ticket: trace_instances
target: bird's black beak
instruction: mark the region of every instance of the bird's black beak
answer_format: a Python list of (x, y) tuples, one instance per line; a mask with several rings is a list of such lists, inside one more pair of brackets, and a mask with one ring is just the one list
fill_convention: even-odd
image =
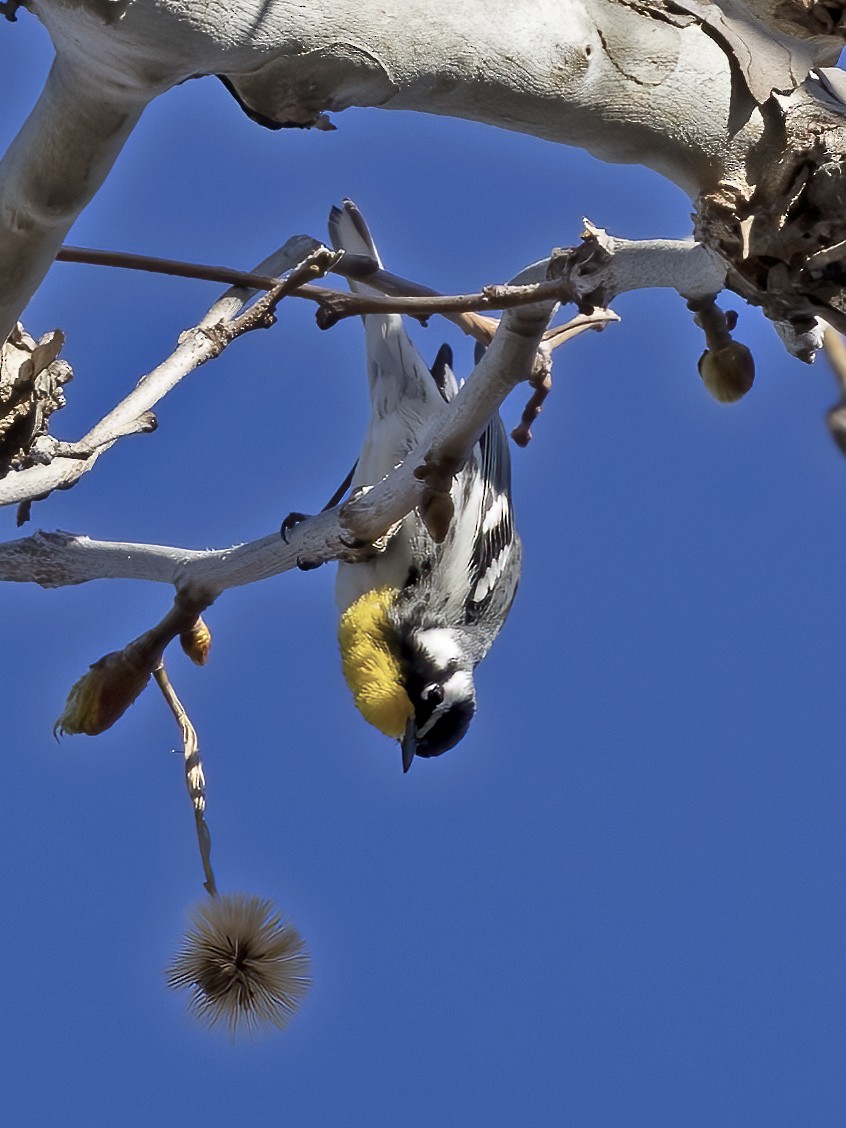
[(407, 773), (415, 756), (417, 743), (416, 721), (414, 715), (408, 720), (405, 732), (401, 742), (403, 772)]

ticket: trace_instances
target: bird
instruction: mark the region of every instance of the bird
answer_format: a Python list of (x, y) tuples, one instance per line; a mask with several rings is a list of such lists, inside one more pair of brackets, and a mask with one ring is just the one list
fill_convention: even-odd
[[(403, 772), (408, 771), (415, 757), (436, 757), (455, 746), (465, 735), (476, 710), (475, 671), (504, 625), (514, 599), (520, 575), (522, 548), (514, 523), (508, 438), (498, 413), (494, 414), (450, 486), (453, 516), (440, 543), (433, 538), (420, 512), (412, 510), (389, 533), (383, 548), (357, 563), (339, 562), (336, 585), (342, 667), (356, 704), (365, 719), (386, 735), (401, 742)], [(371, 417), (351, 485), (353, 497), (361, 495), (395, 469), (428, 432), (458, 391), (449, 345), (442, 346), (430, 371), (408, 336), (400, 314), (364, 314)], [(373, 238), (357, 206), (349, 198), (330, 212), (329, 233), (334, 249), (372, 258), (375, 267), (382, 267)], [(365, 282), (348, 281), (354, 292), (376, 294)]]

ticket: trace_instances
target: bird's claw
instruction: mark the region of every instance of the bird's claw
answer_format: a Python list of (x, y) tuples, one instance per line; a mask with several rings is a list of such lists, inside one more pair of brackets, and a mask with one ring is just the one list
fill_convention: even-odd
[(285, 543), (288, 544), (288, 534), (301, 522), (308, 519), (311, 515), (292, 510), (284, 519), (280, 527), (280, 535)]
[(306, 571), (314, 570), (320, 567), (325, 562), (322, 560), (299, 556), (298, 554), (296, 563), (299, 570)]
[[(293, 510), (285, 518), (280, 527), (280, 536), (286, 545), (290, 543), (288, 535), (297, 525), (313, 516)], [(298, 554), (296, 560), (297, 568), (303, 571), (313, 570), (321, 566), (325, 561), (304, 556)]]

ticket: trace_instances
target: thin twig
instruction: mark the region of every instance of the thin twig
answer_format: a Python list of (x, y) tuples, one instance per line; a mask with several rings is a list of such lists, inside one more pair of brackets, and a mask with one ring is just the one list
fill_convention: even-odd
[(217, 886), (211, 862), (211, 836), (205, 817), (206, 798), (204, 773), (200, 757), (197, 733), (182, 703), (171, 685), (163, 663), (160, 662), (153, 671), (153, 675), (182, 733), (185, 777), (186, 785), (194, 813), (197, 838), (205, 877), (204, 887), (211, 896), (217, 896)]
[(586, 314), (581, 313), (576, 315), (567, 322), (547, 330), (543, 337), (543, 345), (550, 350), (555, 349), (587, 330), (601, 331), (606, 325), (620, 321), (620, 317), (613, 310), (602, 308), (597, 308)]
[(608, 324), (620, 319), (612, 310), (598, 309), (588, 314), (578, 314), (567, 323), (547, 330), (534, 363), (530, 382), (533, 392), (523, 411), (520, 422), (511, 432), (512, 439), (519, 447), (526, 448), (533, 437), (531, 427), (540, 414), (552, 387), (551, 351), (589, 329), (600, 331)]
[[(443, 296), (440, 292), (423, 284), (379, 267), (372, 257), (345, 252), (339, 262), (332, 268), (332, 272), (346, 278), (363, 281), (384, 295), (401, 298), (417, 297), (438, 298)], [(498, 326), (499, 320), (471, 311), (453, 312), (443, 311), (442, 316), (454, 323), (466, 334), (486, 346), (490, 344)], [(426, 322), (426, 316), (421, 316), (419, 320)]]
[(419, 318), (439, 314), (510, 309), (542, 302), (565, 302), (573, 299), (567, 279), (548, 279), (525, 285), (489, 285), (479, 292), (460, 295), (443, 295), (396, 297), (341, 293), (324, 287), (303, 286), (296, 292), (296, 296), (311, 299), (319, 304), (315, 322), (321, 329), (328, 329), (342, 319), (369, 314), (400, 313)]
[(324, 276), (338, 258), (338, 253), (319, 245), (306, 259), (293, 268), (287, 276), (277, 281), (275, 285), (241, 314), (229, 321), (205, 327), (205, 333), (222, 340), (221, 348), (243, 334), (257, 328), (267, 328), (275, 323), (275, 310), (281, 300), (289, 296), (300, 295), (302, 291), (313, 288), (304, 283), (306, 279)]
[(56, 255), (56, 261), (80, 264), (118, 268), (207, 281), (257, 290), (270, 290), (279, 284), (279, 279), (259, 272), (242, 271), (228, 267), (195, 263), (134, 253), (63, 245)]
[[(445, 295), (380, 270), (362, 273), (359, 262), (350, 272), (343, 269), (343, 260), (339, 257), (330, 269), (340, 274), (365, 278), (369, 286), (390, 289), (394, 295), (401, 286), (406, 292), (400, 296), (348, 294), (325, 287), (299, 283), (286, 290), (286, 294), (316, 302), (320, 307), (316, 316), (318, 327), (326, 329), (345, 318), (371, 313), (401, 313), (422, 318), (437, 314), (458, 314), (512, 308), (540, 301), (567, 301), (571, 295), (566, 281), (546, 280), (526, 285), (489, 285), (479, 292), (460, 295)], [(130, 269), (217, 282), (270, 291), (279, 286), (279, 279), (257, 272), (244, 272), (228, 268), (115, 251), (107, 251), (66, 246), (58, 252), (57, 260)]]
[(552, 381), (551, 364), (548, 356), (539, 350), (538, 361), (547, 361), (538, 365), (537, 361), (530, 383), (533, 390), (532, 394), (523, 411), (520, 422), (511, 432), (511, 437), (516, 444), (522, 448), (526, 448), (533, 437), (531, 427), (541, 413), (544, 404), (552, 388)]

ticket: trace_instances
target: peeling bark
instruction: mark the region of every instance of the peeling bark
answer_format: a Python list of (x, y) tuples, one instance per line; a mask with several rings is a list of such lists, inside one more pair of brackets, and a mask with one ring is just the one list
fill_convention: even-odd
[(767, 124), (760, 141), (751, 154), (746, 177), (724, 180), (715, 190), (701, 194), (698, 205), (696, 236), (716, 250), (729, 265), (728, 285), (752, 304), (760, 305), (770, 320), (789, 323), (797, 334), (809, 331), (818, 316), (846, 333), (846, 156), (846, 117), (838, 106), (812, 94), (810, 81), (785, 100), (773, 98), (768, 106)]
[(817, 259), (846, 238), (841, 204), (844, 102), (835, 85), (813, 70), (833, 65), (846, 38), (841, 0), (542, 0), (448, 3), (444, 0), (313, 0), (308, 5), (277, 0), (30, 0), (29, 8), (46, 24), (56, 46), (58, 59), (41, 99), (0, 167), (0, 340), (6, 336), (42, 277), (73, 220), (95, 192), (147, 102), (176, 84), (205, 74), (221, 77), (249, 116), (268, 125), (331, 128), (330, 116), (352, 105), (411, 110), (471, 119), (585, 148), (603, 160), (642, 163), (669, 177), (698, 202), (697, 236), (729, 263), (732, 288), (799, 333), (817, 314), (844, 325), (843, 262)]

